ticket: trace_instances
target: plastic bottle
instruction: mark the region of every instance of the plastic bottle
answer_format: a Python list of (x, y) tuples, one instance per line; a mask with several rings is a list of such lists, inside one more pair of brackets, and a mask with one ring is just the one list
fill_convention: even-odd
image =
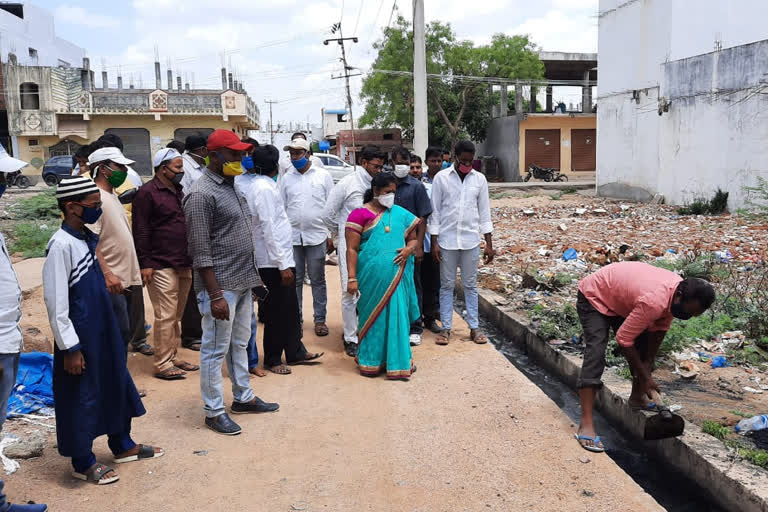
[(768, 428), (768, 415), (758, 415), (750, 418), (741, 420), (734, 428), (735, 432), (745, 434), (751, 431), (757, 431), (762, 430)]

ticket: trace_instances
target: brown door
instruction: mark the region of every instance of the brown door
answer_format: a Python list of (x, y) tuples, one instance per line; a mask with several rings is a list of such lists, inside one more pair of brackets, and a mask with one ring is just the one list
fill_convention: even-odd
[(560, 169), (560, 129), (553, 129), (551, 130), (527, 130), (525, 138), (525, 168), (524, 172), (526, 172), (532, 163), (540, 167)]
[(572, 162), (571, 166), (573, 171), (596, 171), (596, 129), (575, 129), (571, 131), (572, 137)]

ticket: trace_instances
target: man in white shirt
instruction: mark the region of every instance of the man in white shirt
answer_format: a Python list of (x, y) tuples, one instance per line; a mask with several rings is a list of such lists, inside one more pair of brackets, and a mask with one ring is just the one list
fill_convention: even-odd
[(293, 256), (296, 263), (296, 289), (300, 314), (302, 307), (303, 286), (305, 267), (308, 271), (312, 288), (314, 319), (314, 328), (316, 336), (327, 336), (329, 332), (326, 323), (327, 295), (325, 273), (325, 257), (328, 247), (333, 247), (329, 234), (322, 217), (329, 196), (334, 185), (331, 175), (322, 167), (316, 167), (309, 158), (309, 143), (304, 139), (298, 137), (283, 149), (290, 152), (292, 166), (283, 176), (280, 183), (281, 197), (292, 227)]
[(260, 305), (264, 312), (263, 367), (277, 374), (291, 374), (291, 369), (282, 362), (282, 353), (285, 352), (287, 365), (301, 364), (318, 358), (323, 354), (309, 354), (301, 341), (302, 333), (299, 315), (299, 306), (294, 282), (293, 235), (277, 185), (273, 179), (277, 176), (279, 155), (277, 148), (269, 145), (256, 147), (252, 153), (253, 169), (247, 174), (238, 176), (235, 181), (236, 188), (245, 198), (251, 214), (256, 261), (262, 281), (269, 292)]
[(345, 227), (349, 215), (354, 209), (362, 207), (364, 193), (371, 188), (371, 179), (382, 171), (385, 155), (377, 146), (364, 146), (359, 156), (361, 165), (356, 167), (355, 172), (346, 176), (335, 185), (329, 197), (323, 217), (327, 226), (338, 234), (337, 252), (339, 261), (339, 271), (341, 279), (342, 299), (342, 313), (344, 328), (343, 336), (346, 353), (351, 357), (356, 357), (358, 348), (358, 340), (357, 331), (358, 325), (356, 309), (357, 297), (347, 292), (347, 278)]
[[(181, 183), (183, 190), (189, 191), (191, 187), (202, 175), (206, 167), (206, 160), (208, 155), (207, 144), (207, 138), (200, 135), (189, 135), (185, 141), (185, 150), (182, 156), (184, 173)], [(189, 293), (181, 324), (182, 336), (182, 347), (199, 352), (201, 346), (202, 330), (201, 326), (202, 320), (198, 307), (197, 299), (194, 287), (191, 287)]]
[(455, 159), (453, 165), (438, 173), (433, 179), (432, 192), (433, 212), (429, 219), (428, 230), (431, 236), (432, 256), (440, 265), (441, 288), (439, 301), (443, 330), (436, 340), (437, 344), (445, 345), (449, 342), (452, 323), (454, 293), (457, 271), (460, 266), (467, 311), (467, 322), (470, 328), (471, 339), (479, 344), (486, 343), (488, 339), (479, 329), (477, 278), (481, 236), (485, 238), (484, 259), (486, 265), (493, 260), (492, 231), (488, 185), (485, 176), (472, 168), (475, 151), (474, 145), (469, 141), (460, 141), (455, 148)]
[[(279, 179), (282, 179), (286, 172), (287, 172), (294, 168), (290, 156), (285, 154), (280, 158), (279, 165)], [(307, 157), (311, 162), (315, 169), (324, 167), (322, 162), (318, 157), (311, 155), (311, 150), (308, 150), (309, 153)], [(291, 137), (291, 142), (292, 142), (298, 139), (302, 139), (307, 142), (309, 147), (309, 143), (305, 134), (301, 132), (296, 132)]]

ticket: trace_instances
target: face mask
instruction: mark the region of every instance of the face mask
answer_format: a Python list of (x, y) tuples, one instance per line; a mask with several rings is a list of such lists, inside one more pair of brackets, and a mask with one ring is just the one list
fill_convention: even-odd
[(470, 165), (466, 165), (458, 163), (458, 170), (463, 174), (467, 174), (473, 170), (472, 166)]
[(6, 184), (2, 184), (1, 186), (0, 184), (0, 197), (2, 197), (2, 196), (5, 191), (7, 187), (7, 185)]
[(292, 163), (294, 167), (298, 170), (300, 170), (304, 168), (307, 164), (308, 160), (305, 156), (300, 159), (296, 160), (292, 160)]
[(673, 304), (671, 306), (671, 312), (674, 317), (681, 320), (686, 320), (690, 319), (693, 315), (685, 311), (682, 303)]
[(278, 174), (275, 174), (272, 178), (274, 182), (277, 182), (278, 180)]
[(108, 183), (113, 187), (116, 188), (120, 187), (125, 181), (127, 177), (127, 171), (119, 170), (112, 169), (111, 167), (107, 167), (113, 172), (107, 179)]
[(82, 213), (80, 215), (81, 220), (86, 224), (92, 224), (98, 221), (102, 214), (102, 207), (96, 208), (87, 206), (79, 205), (83, 207)]
[(451, 164), (449, 162), (445, 161), (444, 160), (441, 166), (441, 169), (447, 169)]
[(401, 179), (408, 175), (410, 171), (410, 167), (407, 165), (396, 165), (394, 169), (394, 174), (397, 178), (401, 178)]
[(228, 162), (222, 166), (224, 176), (237, 176), (242, 175), (244, 171), (241, 162)]
[(210, 158), (211, 157), (207, 156), (203, 158), (203, 161), (206, 167), (208, 167), (210, 164)]
[(244, 156), (241, 161), (241, 164), (245, 171), (250, 172), (254, 169), (254, 165), (253, 158), (250, 156)]
[(180, 185), (182, 181), (184, 174), (182, 171), (181, 173), (177, 173), (172, 177), (170, 181), (175, 185)]
[(389, 193), (376, 197), (376, 198), (380, 205), (390, 210), (394, 205), (395, 199), (395, 193)]

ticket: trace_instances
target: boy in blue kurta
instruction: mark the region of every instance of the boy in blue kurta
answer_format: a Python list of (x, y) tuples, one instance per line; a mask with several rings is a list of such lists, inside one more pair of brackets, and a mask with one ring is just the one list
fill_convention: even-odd
[(55, 341), (53, 386), (56, 416), (58, 451), (63, 456), (72, 458), (73, 477), (101, 485), (117, 481), (118, 475), (112, 468), (97, 462), (92, 451), (92, 441), (105, 433), (116, 464), (164, 455), (161, 449), (135, 444), (130, 437), (131, 418), (143, 415), (145, 411), (126, 365), (126, 352), (118, 323), (113, 311), (103, 275), (96, 258), (97, 236), (83, 226), (97, 220), (101, 213), (101, 200), (99, 190), (91, 180), (83, 177), (63, 179), (57, 187), (56, 197), (65, 218), (61, 228), (53, 236), (48, 244), (43, 272), (44, 297)]

